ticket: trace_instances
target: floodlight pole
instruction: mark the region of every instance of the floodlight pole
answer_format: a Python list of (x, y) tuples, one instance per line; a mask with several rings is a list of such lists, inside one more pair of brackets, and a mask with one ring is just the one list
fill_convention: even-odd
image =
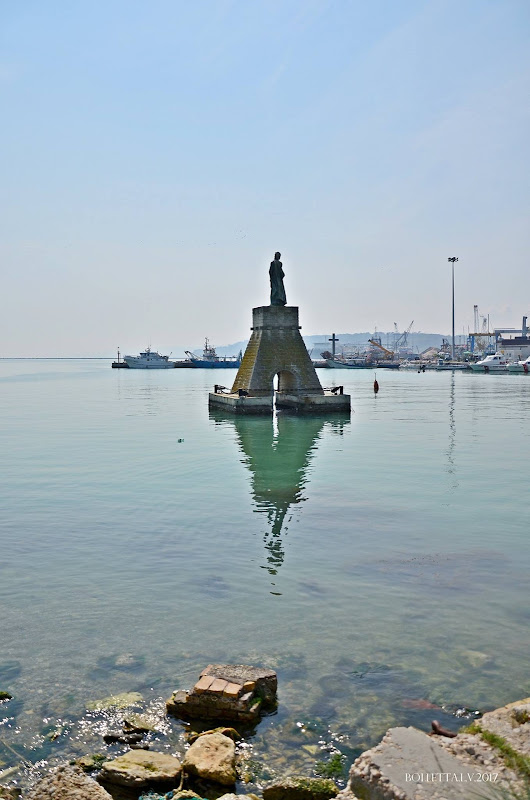
[(454, 299), (454, 264), (458, 261), (458, 257), (449, 257), (447, 261), (452, 263), (452, 359), (454, 362), (455, 356), (455, 322)]

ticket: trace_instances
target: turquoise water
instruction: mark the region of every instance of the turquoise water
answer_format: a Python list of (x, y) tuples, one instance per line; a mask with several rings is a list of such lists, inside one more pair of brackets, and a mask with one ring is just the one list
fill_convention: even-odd
[(352, 419), (275, 418), (240, 419), (208, 413), (207, 395), (216, 374), (206, 370), (114, 371), (106, 361), (0, 361), (1, 442), (0, 575), (0, 686), (16, 699), (0, 705), (0, 770), (18, 767), (6, 780), (31, 781), (46, 765), (89, 752), (120, 752), (119, 746), (104, 746), (100, 734), (117, 719), (86, 710), (90, 702), (117, 692), (139, 691), (144, 699), (140, 705), (160, 717), (153, 747), (182, 750), (182, 724), (161, 717), (162, 702), (176, 687), (188, 688), (205, 665), (213, 661), (265, 664), (279, 674), (279, 709), (248, 734), (251, 784), (287, 769), (308, 773), (337, 749), (349, 759), (375, 742), (392, 724), (413, 724), (428, 730), (432, 717), (455, 729), (462, 722), (452, 715), (460, 707), (484, 710), (530, 694), (527, 672), (529, 607), (528, 478), (530, 379), (524, 376), (379, 371), (380, 393), (374, 397), (371, 371), (319, 371), (323, 383), (344, 382), (352, 397)]

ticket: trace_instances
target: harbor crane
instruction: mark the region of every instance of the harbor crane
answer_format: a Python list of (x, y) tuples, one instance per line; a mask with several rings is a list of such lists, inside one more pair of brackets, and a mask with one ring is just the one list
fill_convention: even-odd
[[(412, 320), (410, 324), (406, 330), (396, 339), (394, 346), (394, 351), (396, 355), (397, 355), (400, 348), (404, 348), (407, 346), (408, 338), (412, 328), (414, 320)], [(397, 337), (397, 325), (398, 324), (394, 323)]]
[(477, 347), (480, 351), (484, 348), (486, 340), (495, 336), (495, 333), (489, 331), (490, 324), (489, 321), (489, 316), (479, 315), (479, 310), (478, 305), (474, 304), (474, 332), (468, 334), (470, 349), (473, 353)]
[(374, 346), (382, 351), (385, 355), (385, 359), (391, 359), (394, 357), (394, 353), (386, 348), (381, 344), (380, 340), (372, 338), (367, 341)]

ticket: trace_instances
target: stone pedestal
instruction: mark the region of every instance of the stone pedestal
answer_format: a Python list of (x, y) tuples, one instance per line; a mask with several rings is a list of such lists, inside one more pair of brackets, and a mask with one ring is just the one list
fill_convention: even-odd
[(278, 408), (285, 408), (298, 412), (350, 411), (350, 396), (325, 392), (321, 385), (301, 335), (298, 316), (298, 307), (280, 306), (254, 307), (252, 334), (230, 393), (213, 392), (209, 396), (209, 405), (240, 413), (272, 413), (274, 376), (278, 375), (278, 389), (276, 393), (276, 404)]

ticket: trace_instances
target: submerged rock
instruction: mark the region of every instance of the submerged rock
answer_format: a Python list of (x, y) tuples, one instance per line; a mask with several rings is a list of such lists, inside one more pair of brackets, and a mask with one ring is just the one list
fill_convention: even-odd
[(115, 658), (113, 666), (117, 669), (130, 670), (134, 670), (142, 668), (145, 663), (145, 658), (141, 656), (137, 656), (130, 653), (122, 653)]
[(82, 770), (71, 766), (65, 766), (58, 769), (42, 779), (27, 796), (27, 800), (112, 800), (111, 795), (93, 779), (84, 774)]
[(127, 732), (140, 733), (146, 733), (156, 731), (156, 720), (152, 715), (142, 714), (130, 714), (124, 718), (123, 725), (123, 730)]
[(193, 775), (224, 785), (233, 785), (236, 781), (235, 756), (235, 746), (233, 740), (220, 733), (211, 733), (199, 737), (190, 747), (186, 753), (182, 763), (183, 769)]
[(114, 732), (109, 732), (102, 737), (107, 744), (115, 743), (119, 743), (131, 745), (140, 743), (144, 737), (144, 733), (136, 733), (132, 732), (128, 733)]
[(132, 787), (143, 788), (152, 784), (164, 784), (175, 783), (181, 772), (181, 764), (177, 758), (168, 754), (155, 751), (149, 752), (142, 750), (131, 750), (125, 754), (103, 764), (100, 777), (102, 782)]
[(10, 700), (14, 697), (11, 694), (6, 691), (4, 691), (0, 690), (0, 702)]
[(300, 777), (295, 776), (276, 781), (263, 789), (263, 800), (329, 800), (337, 795), (339, 790), (334, 781), (329, 779)]
[(483, 666), (488, 662), (492, 661), (491, 657), (487, 654), (479, 651), (469, 650), (463, 650), (460, 654), (463, 659), (468, 663), (475, 669), (481, 668)]
[(125, 692), (117, 694), (91, 702), (86, 706), (90, 710), (99, 711), (108, 710), (114, 708), (121, 709), (137, 705), (142, 702), (143, 698), (141, 694), (137, 692)]

